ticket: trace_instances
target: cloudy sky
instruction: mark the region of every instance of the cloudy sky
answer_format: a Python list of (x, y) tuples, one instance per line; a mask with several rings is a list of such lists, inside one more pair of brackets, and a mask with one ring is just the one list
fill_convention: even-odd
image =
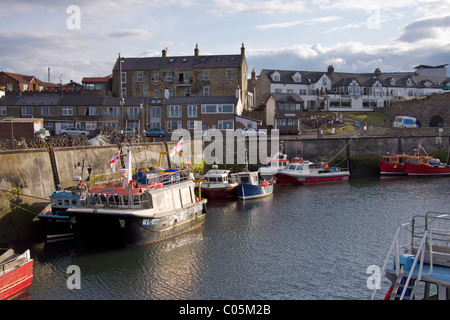
[(114, 63), (119, 53), (124, 57), (160, 56), (162, 49), (167, 48), (169, 56), (192, 55), (197, 42), (201, 54), (238, 54), (244, 42), (249, 72), (254, 68), (258, 75), (262, 69), (325, 71), (328, 65), (333, 64), (336, 71), (357, 72), (373, 72), (375, 68), (381, 68), (382, 72), (411, 71), (419, 64), (438, 65), (450, 63), (450, 0), (351, 0), (143, 0), (47, 0), (43, 1), (27, 0), (0, 0), (0, 70), (33, 75), (45, 81), (50, 67), (52, 82), (81, 81), (82, 77), (103, 76), (110, 74)]

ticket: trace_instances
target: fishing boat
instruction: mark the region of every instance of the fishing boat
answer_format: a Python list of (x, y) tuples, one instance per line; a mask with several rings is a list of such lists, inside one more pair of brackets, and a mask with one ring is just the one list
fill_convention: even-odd
[(232, 197), (236, 196), (236, 186), (238, 185), (236, 175), (231, 174), (229, 170), (219, 170), (217, 165), (213, 165), (211, 170), (206, 173), (203, 178), (204, 178), (205, 182), (201, 184), (201, 195), (209, 199), (224, 198)]
[(61, 190), (54, 190), (50, 196), (50, 200), (51, 210), (38, 215), (39, 220), (43, 224), (46, 235), (47, 242), (72, 239), (74, 236), (74, 230), (73, 230), (70, 222), (71, 218), (66, 212), (69, 207), (80, 205), (86, 198), (88, 188), (85, 184), (81, 182), (81, 177), (74, 177), (73, 180), (78, 181), (78, 185)]
[(206, 199), (198, 199), (194, 192), (195, 185), (188, 170), (183, 168), (177, 169), (148, 171), (145, 176), (146, 184), (137, 183), (132, 178), (131, 154), (132, 150), (128, 148), (126, 167), (118, 170), (122, 176), (123, 180), (121, 185), (92, 186), (84, 199), (79, 205), (68, 208), (66, 212), (71, 218), (71, 225), (75, 232), (75, 237), (79, 243), (96, 245), (133, 246), (155, 242), (190, 230), (203, 224), (205, 217), (205, 209)]
[(289, 163), (284, 170), (279, 171), (275, 176), (279, 183), (284, 184), (304, 185), (326, 183), (339, 182), (348, 181), (350, 174), (348, 170), (344, 170), (338, 167), (334, 167), (330, 168), (327, 164), (316, 166), (310, 161), (299, 158)]
[(13, 249), (0, 249), (0, 300), (8, 300), (15, 297), (21, 293), (31, 285), (33, 278), (33, 259), (31, 259), (29, 250), (27, 250), (21, 254), (16, 254)]
[(388, 154), (384, 155), (378, 160), (380, 173), (382, 175), (407, 175), (406, 168), (406, 162), (409, 156), (405, 154), (392, 154), (386, 153)]
[[(411, 222), (403, 224), (397, 229), (382, 269), (380, 275), (390, 281), (390, 285), (384, 296), (384, 300), (450, 300), (449, 286), (450, 282), (450, 217), (449, 213), (428, 212), (427, 214), (414, 216)], [(372, 299), (376, 298), (377, 291), (381, 288), (381, 280), (374, 287)]]
[(264, 163), (264, 166), (260, 167), (258, 170), (260, 177), (266, 180), (271, 180), (277, 172), (278, 172), (284, 169), (289, 162), (288, 158), (287, 160), (287, 155), (279, 152), (276, 153), (276, 154), (271, 157), (266, 159)]
[[(420, 144), (418, 148), (413, 156), (408, 157), (406, 164), (406, 171), (408, 175), (414, 177), (425, 176), (429, 177), (431, 176), (435, 177), (440, 176), (450, 176), (450, 166), (441, 162), (439, 159), (429, 156), (425, 149)], [(419, 153), (421, 149), (426, 155), (420, 155)]]
[(238, 183), (236, 190), (238, 198), (244, 200), (260, 198), (269, 196), (273, 194), (273, 186), (275, 181), (269, 181), (259, 178), (259, 174), (258, 171), (245, 171), (237, 173)]

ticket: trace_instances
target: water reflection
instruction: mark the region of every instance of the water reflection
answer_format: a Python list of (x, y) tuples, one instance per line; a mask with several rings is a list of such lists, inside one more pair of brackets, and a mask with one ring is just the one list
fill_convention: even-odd
[[(154, 244), (131, 248), (110, 250), (80, 250), (72, 242), (45, 244), (41, 242), (33, 245), (32, 256), (35, 260), (34, 281), (27, 291), (30, 299), (261, 299), (369, 299), (372, 291), (367, 288), (367, 267), (374, 264), (381, 267), (397, 226), (408, 221), (414, 215), (430, 211), (449, 212), (450, 179), (410, 179), (403, 177), (390, 179), (351, 179), (348, 183), (314, 186), (277, 186), (272, 197), (245, 201), (208, 201), (206, 222), (202, 228)], [(68, 265), (78, 265), (81, 270), (81, 290), (69, 290), (66, 285)]]

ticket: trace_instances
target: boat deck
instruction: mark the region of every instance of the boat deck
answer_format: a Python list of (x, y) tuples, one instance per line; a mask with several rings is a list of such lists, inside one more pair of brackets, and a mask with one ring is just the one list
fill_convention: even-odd
[[(430, 269), (430, 265), (424, 263), (422, 273), (422, 280), (425, 281), (444, 283), (445, 284), (450, 285), (450, 268), (445, 266), (433, 265), (433, 272), (430, 276), (429, 273)], [(416, 266), (411, 277), (415, 279), (418, 277), (419, 271), (419, 266)], [(395, 268), (387, 268), (385, 271), (390, 272), (395, 274)], [(409, 269), (408, 272), (409, 274)]]

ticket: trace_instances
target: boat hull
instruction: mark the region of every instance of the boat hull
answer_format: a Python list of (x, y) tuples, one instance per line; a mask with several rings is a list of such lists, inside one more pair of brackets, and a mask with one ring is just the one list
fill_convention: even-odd
[(239, 184), (236, 189), (237, 194), (238, 198), (243, 200), (260, 198), (269, 196), (274, 193), (273, 192), (273, 186), (274, 185), (270, 184), (267, 186), (256, 185), (246, 184)]
[(234, 185), (233, 187), (215, 188), (203, 188), (202, 186), (201, 192), (202, 196), (208, 198), (208, 199), (223, 198), (235, 197), (236, 195), (236, 188)]
[(342, 171), (342, 172), (319, 173), (317, 174), (291, 174), (280, 172), (275, 175), (279, 183), (284, 184), (306, 185), (327, 183), (331, 183), (348, 181), (350, 174)]
[(21, 293), (31, 285), (33, 278), (33, 260), (29, 259), (26, 263), (4, 274), (0, 275), (0, 300), (9, 300), (13, 298)]
[(48, 240), (56, 240), (69, 239), (74, 237), (74, 231), (72, 228), (70, 220), (72, 218), (64, 213), (50, 214), (42, 214), (38, 215), (41, 224), (43, 225), (47, 239)]
[(100, 245), (125, 247), (136, 246), (156, 242), (191, 230), (202, 225), (205, 219), (205, 206), (206, 200), (201, 200), (193, 205), (178, 211), (170, 213), (164, 216), (151, 217), (113, 213), (107, 214), (91, 212), (72, 211), (71, 213), (74, 217), (72, 224), (75, 234), (76, 241), (81, 245), (87, 245), (91, 246)]
[(380, 160), (379, 163), (380, 174), (383, 175), (407, 175), (406, 169), (406, 165), (404, 164), (396, 164), (390, 163), (383, 161)]
[(434, 166), (422, 164), (415, 164), (407, 163), (406, 165), (406, 169), (408, 176), (437, 176), (435, 177), (444, 176), (450, 176), (450, 167), (448, 166), (443, 165), (439, 166)]

